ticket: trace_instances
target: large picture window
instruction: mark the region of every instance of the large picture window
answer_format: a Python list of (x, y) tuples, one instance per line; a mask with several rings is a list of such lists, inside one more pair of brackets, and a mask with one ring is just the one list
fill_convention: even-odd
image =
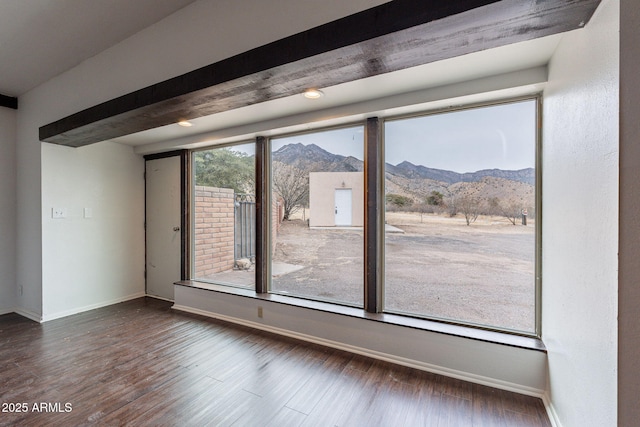
[(536, 285), (535, 280), (536, 220), (536, 140), (536, 100), (518, 102), (385, 122), (385, 195), (386, 209), (384, 310), (530, 333), (535, 332)]
[[(215, 147), (192, 152), (193, 229), (191, 278), (205, 282), (355, 307), (368, 311), (435, 320), (525, 335), (540, 334), (538, 304), (540, 292), (538, 256), (540, 234), (538, 126), (539, 99), (532, 98), (456, 110), (388, 119), (371, 118), (360, 125), (269, 138), (257, 137), (256, 142)], [(380, 319), (400, 319), (394, 316), (380, 316)]]
[(271, 140), (271, 185), (272, 219), (271, 292), (286, 294), (362, 307), (363, 302), (363, 264), (364, 188), (363, 127), (352, 127), (279, 138)]

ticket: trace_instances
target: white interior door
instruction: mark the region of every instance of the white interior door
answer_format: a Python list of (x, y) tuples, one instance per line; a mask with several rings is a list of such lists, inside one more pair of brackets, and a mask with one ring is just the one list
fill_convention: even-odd
[(335, 222), (336, 226), (352, 226), (352, 189), (335, 189)]
[(173, 283), (181, 279), (181, 201), (180, 156), (174, 156), (146, 161), (146, 290), (147, 294), (174, 301)]

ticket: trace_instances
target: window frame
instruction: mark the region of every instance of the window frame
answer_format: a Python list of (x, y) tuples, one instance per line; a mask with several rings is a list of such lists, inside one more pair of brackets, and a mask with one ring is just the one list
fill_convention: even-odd
[[(286, 295), (271, 291), (271, 266), (272, 220), (269, 208), (272, 202), (271, 191), (272, 139), (358, 126), (362, 126), (364, 130), (364, 278), (364, 306), (355, 309), (363, 311), (363, 315), (383, 318), (404, 317), (409, 321), (424, 321), (532, 338), (541, 338), (542, 256), (542, 137), (541, 131), (542, 115), (542, 93), (536, 93), (527, 95), (461, 105), (382, 117), (372, 117), (362, 120), (347, 121), (338, 125), (324, 127), (320, 126), (301, 132), (264, 132), (270, 136), (257, 136), (252, 140), (242, 140), (221, 144), (214, 144), (189, 151), (189, 158), (192, 163), (194, 152), (251, 143), (255, 144), (256, 216), (256, 237), (255, 292), (258, 297), (267, 298), (271, 295), (278, 298), (290, 298), (307, 301), (312, 305), (316, 302), (323, 305), (336, 306), (336, 312), (342, 311), (341, 307), (353, 307), (352, 305), (316, 300), (304, 296)], [(385, 218), (384, 195), (385, 162), (384, 147), (384, 125), (389, 121), (432, 115), (519, 102), (528, 100), (535, 100), (535, 221), (536, 225), (535, 236), (534, 298), (535, 332), (504, 329), (493, 326), (405, 313), (389, 312), (384, 311), (385, 250), (384, 229)], [(194, 237), (190, 243), (190, 266), (191, 278), (194, 273)], [(191, 166), (189, 191), (193, 191), (195, 183), (195, 168)], [(195, 235), (195, 209), (191, 211), (191, 236)], [(195, 198), (191, 197), (191, 207), (194, 208)], [(221, 286), (235, 288), (231, 285), (215, 284)]]
[[(257, 137), (263, 139), (264, 161), (263, 170), (263, 198), (265, 207), (272, 207), (272, 168), (273, 158), (272, 140), (350, 128), (361, 127), (364, 133), (363, 158), (364, 192), (363, 196), (364, 212), (363, 241), (366, 240), (368, 191), (366, 173), (368, 161), (367, 156), (367, 126), (363, 120), (349, 121), (338, 125), (319, 127), (302, 131), (273, 134), (268, 137)], [(260, 267), (264, 268), (261, 288), (256, 287), (256, 293), (265, 293), (344, 307), (362, 309), (363, 307), (345, 302), (321, 299), (316, 299), (294, 294), (286, 294), (272, 290), (271, 270), (272, 264), (272, 245), (273, 217), (265, 209), (266, 221), (265, 228), (267, 232), (262, 257), (266, 264)], [(364, 305), (366, 305), (368, 276), (367, 271), (366, 243), (363, 255), (363, 279)], [(371, 313), (380, 312), (379, 310)]]
[[(522, 336), (541, 337), (542, 333), (541, 305), (542, 301), (542, 185), (542, 93), (512, 97), (489, 101), (484, 101), (456, 106), (414, 112), (407, 114), (389, 115), (382, 120), (382, 129), (383, 137), (385, 132), (384, 127), (387, 122), (471, 110), (480, 108), (511, 104), (527, 101), (535, 101), (535, 154), (535, 221), (536, 227), (535, 231), (534, 266), (533, 276), (534, 280), (534, 332), (501, 328), (494, 326), (418, 314), (384, 310), (385, 254), (384, 231), (381, 231), (382, 241), (381, 273), (382, 277), (382, 307), (379, 312), (433, 321), (442, 323), (462, 326)], [(386, 222), (384, 205), (377, 220), (381, 225)], [(383, 159), (381, 171), (384, 178), (384, 166), (385, 162)], [(384, 140), (382, 140), (383, 147), (382, 151), (384, 154)]]
[[(257, 226), (260, 218), (258, 208), (258, 173), (257, 169), (258, 165), (258, 145), (256, 140), (244, 140), (226, 143), (210, 145), (189, 150), (187, 157), (189, 166), (188, 170), (189, 208), (190, 214), (188, 215), (190, 224), (189, 231), (189, 264), (187, 270), (189, 273), (189, 277), (193, 280), (215, 285), (238, 289), (252, 289), (252, 286), (243, 286), (239, 284), (215, 281), (196, 277), (196, 269), (195, 265), (196, 261), (196, 211), (195, 207), (196, 203), (195, 188), (197, 184), (196, 177), (195, 157), (196, 153), (216, 149), (221, 149), (230, 148), (235, 146), (252, 144), (255, 146), (254, 163), (254, 178), (256, 182), (256, 244), (255, 270), (257, 274), (258, 268), (258, 247), (260, 236)], [(256, 273), (255, 281), (256, 285), (258, 277)]]

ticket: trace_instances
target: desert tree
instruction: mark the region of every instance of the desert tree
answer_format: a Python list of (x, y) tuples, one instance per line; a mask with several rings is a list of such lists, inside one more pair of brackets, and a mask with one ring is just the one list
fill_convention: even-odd
[(242, 152), (233, 150), (229, 148), (218, 148), (202, 151), (197, 151), (194, 156), (195, 176), (196, 185), (233, 189), (235, 193), (254, 193), (255, 189), (255, 161), (253, 156)]
[(502, 215), (502, 213), (500, 203), (500, 199), (497, 197), (492, 197), (487, 200), (487, 205), (488, 213), (491, 215)]
[(385, 197), (385, 201), (390, 211), (391, 210), (401, 210), (410, 206), (413, 204), (413, 200), (409, 197), (397, 194), (392, 193), (388, 193)]
[(503, 202), (496, 198), (492, 198), (489, 202), (491, 211), (508, 219), (513, 225), (517, 225), (517, 220), (521, 217), (522, 213), (522, 204), (516, 201), (512, 200), (508, 200), (507, 202)]
[(272, 183), (275, 193), (282, 199), (283, 207), (283, 220), (287, 220), (297, 211), (308, 204), (309, 194), (309, 173), (293, 166), (285, 164), (281, 162), (274, 161), (272, 164)]
[(433, 190), (423, 200), (417, 207), (418, 212), (421, 214), (421, 223), (423, 214), (428, 213), (435, 213), (439, 214), (443, 212), (448, 207), (445, 201), (445, 195), (439, 191)]
[(458, 210), (464, 215), (467, 226), (476, 221), (482, 209), (482, 204), (479, 198), (469, 196), (465, 196), (458, 199), (457, 202)]
[(452, 195), (447, 198), (447, 200), (445, 204), (449, 217), (456, 217), (459, 211), (459, 198), (454, 195)]
[(435, 191), (431, 191), (430, 195), (426, 198), (426, 203), (431, 206), (443, 206), (444, 204), (444, 196), (441, 192), (437, 191), (433, 190)]
[(436, 212), (437, 207), (424, 202), (423, 203), (415, 204), (412, 207), (412, 211), (416, 212), (420, 214), (420, 221), (422, 224), (424, 217), (425, 214), (432, 214)]

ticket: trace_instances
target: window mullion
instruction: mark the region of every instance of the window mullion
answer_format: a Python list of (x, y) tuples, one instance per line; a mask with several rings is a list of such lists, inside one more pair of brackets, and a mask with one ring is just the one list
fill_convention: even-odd
[(382, 134), (379, 117), (368, 118), (365, 128), (365, 160), (364, 164), (365, 184), (365, 194), (364, 243), (365, 273), (364, 307), (367, 312), (376, 313), (382, 310), (382, 278), (381, 269), (382, 265), (381, 252), (382, 239), (379, 230), (381, 222), (379, 216), (383, 212), (382, 197), (384, 193), (381, 176), (384, 176), (382, 158)]
[(267, 161), (266, 150), (266, 137), (256, 137), (256, 144), (255, 166), (256, 214), (256, 235), (255, 280), (255, 291), (258, 293), (266, 293), (268, 289), (267, 273), (268, 275), (267, 243), (269, 240), (266, 235), (268, 229), (269, 219), (267, 216), (271, 211), (268, 207), (267, 193), (266, 184), (267, 186), (265, 161)]

